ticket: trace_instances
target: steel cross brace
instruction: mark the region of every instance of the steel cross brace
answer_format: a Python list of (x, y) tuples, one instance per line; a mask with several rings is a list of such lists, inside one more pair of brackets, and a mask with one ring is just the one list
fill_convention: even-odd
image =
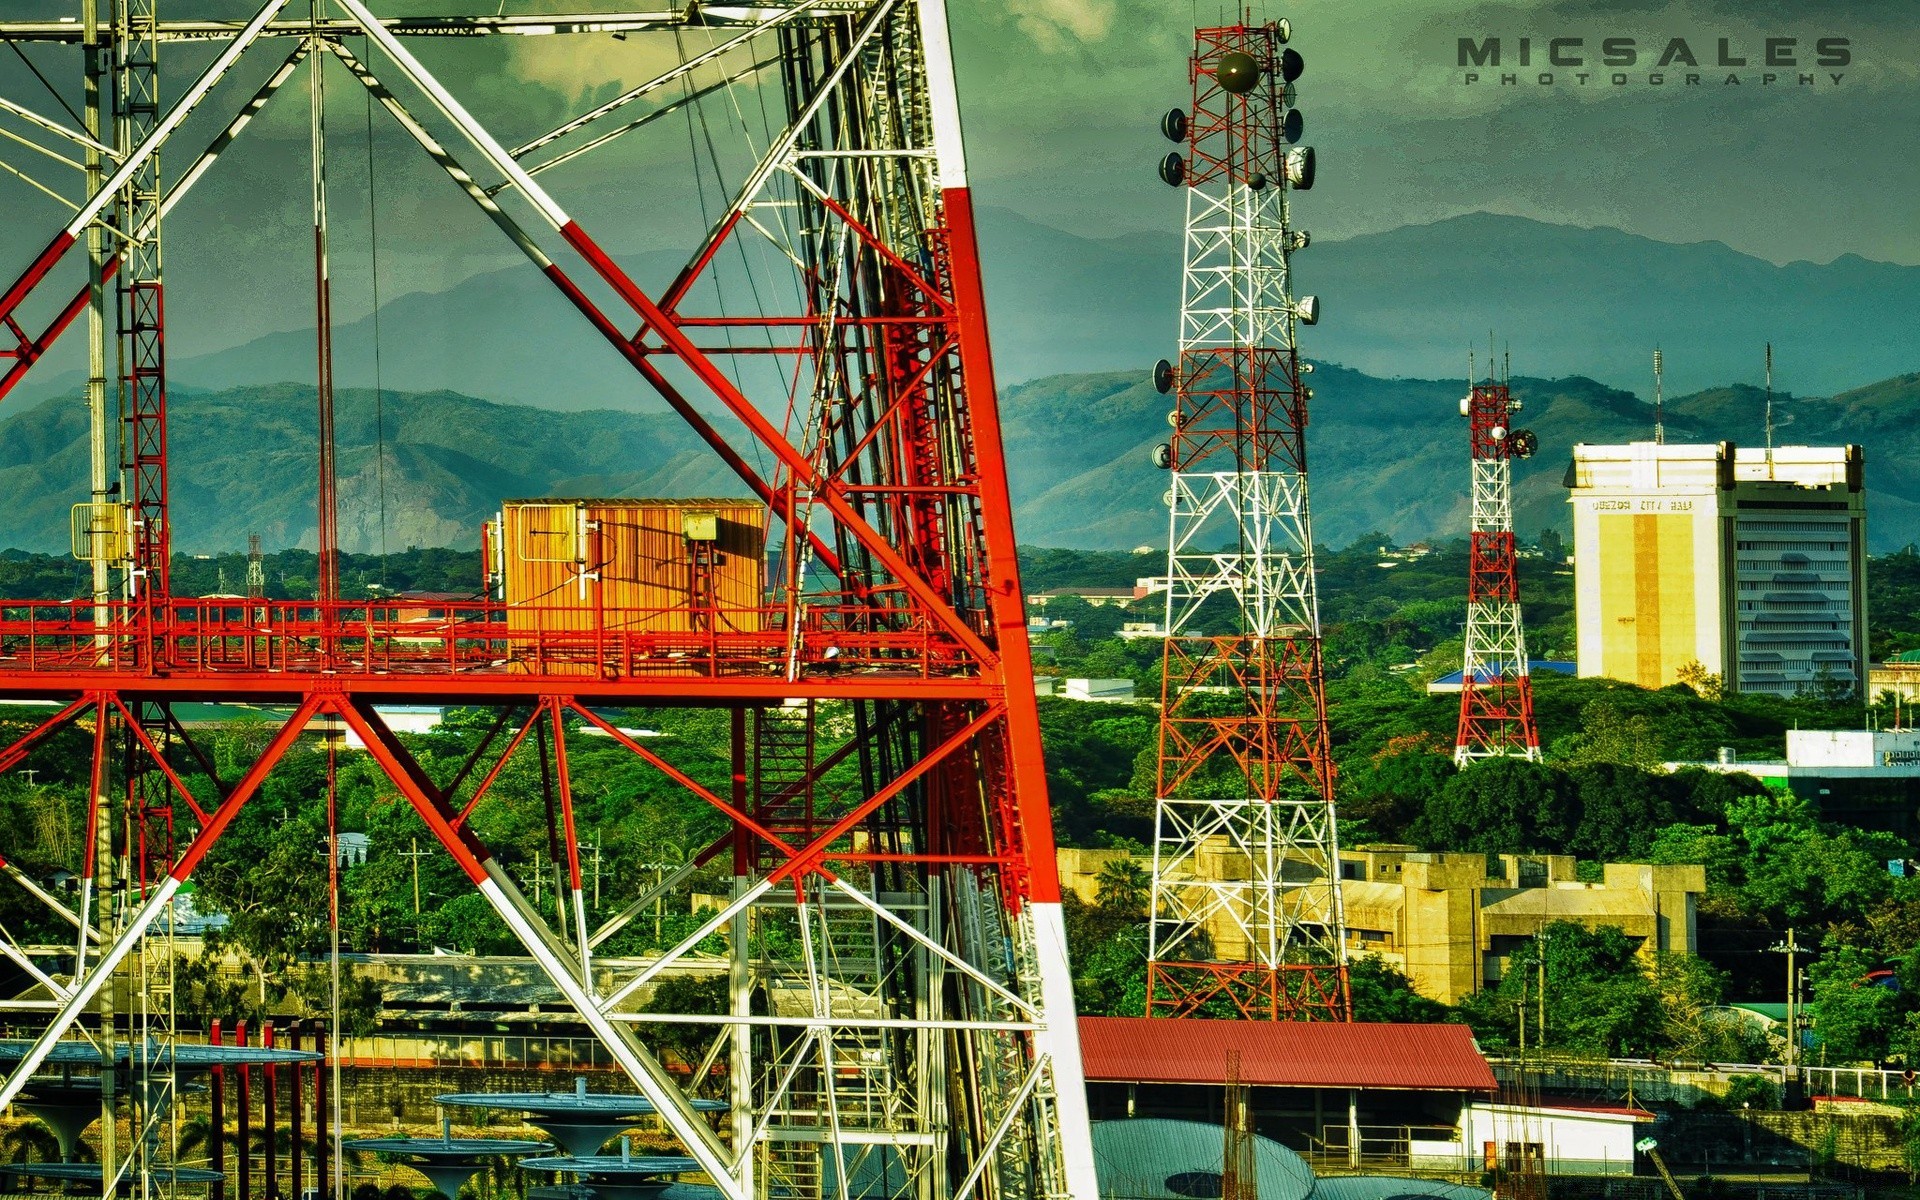
[[(982, 665), (998, 663), (998, 654), (887, 540), (861, 516), (842, 488), (822, 476), (802, 453), (789, 443), (712, 359), (694, 345), (677, 323), (634, 283), (566, 211), (450, 92), (357, 0), (337, 0), (349, 15), (360, 21), (366, 33), (499, 172), (506, 176), (549, 224), (629, 306), (640, 319), (763, 446), (821, 501), (842, 525), (954, 640)], [(627, 345), (629, 359), (658, 391), (667, 383), (634, 347), (638, 339), (617, 338), (616, 347)], [(544, 270), (564, 293), (570, 291), (550, 259)], [(875, 15), (890, 7), (888, 0), (881, 0)], [(661, 393), (672, 405), (674, 392), (669, 388)]]
[(259, 758), (211, 815), (167, 874), (100, 957), (74, 979), (68, 997), (0, 1088), (0, 1109), (12, 1103), (79, 1015), (92, 1001), (172, 899), (243, 806), (255, 795), (269, 772), (291, 746), (310, 719), (330, 703), (317, 695), (305, 700), (271, 740)]
[[(309, 54), (309, 46), (302, 42), (293, 51), (173, 186), (166, 190), (158, 215), (163, 219), (225, 151), (293, 73), (294, 68)], [(16, 350), (0, 352), (0, 358), (13, 357), (14, 363), (0, 379), (0, 399), (4, 399), (32, 367), (84, 311), (91, 291), (84, 284), (37, 337), (22, 338)], [(100, 281), (103, 285), (111, 280), (124, 259), (128, 246), (123, 240), (102, 264)], [(153, 225), (147, 221), (131, 235), (137, 240), (149, 236)]]
[(569, 966), (569, 956), (485, 845), (467, 827), (454, 825), (455, 814), (441, 793), (368, 702), (348, 700), (335, 708), (504, 923), (598, 1038), (729, 1200), (747, 1200), (737, 1178), (737, 1166), (710, 1126), (691, 1106), (664, 1068), (628, 1028), (606, 1017), (589, 983)]

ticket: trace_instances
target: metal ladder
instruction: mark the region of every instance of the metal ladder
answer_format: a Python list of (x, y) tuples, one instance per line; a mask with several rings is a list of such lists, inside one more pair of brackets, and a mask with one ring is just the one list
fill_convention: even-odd
[[(812, 840), (815, 824), (813, 787), (815, 706), (812, 700), (802, 700), (754, 711), (753, 797), (755, 819), (790, 845), (800, 845)], [(778, 851), (761, 841), (757, 846), (757, 867), (765, 872), (779, 865)]]

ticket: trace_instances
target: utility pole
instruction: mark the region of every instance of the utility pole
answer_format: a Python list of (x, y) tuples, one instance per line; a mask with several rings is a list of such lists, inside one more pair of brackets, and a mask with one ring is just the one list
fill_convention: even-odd
[(1526, 1007), (1528, 982), (1523, 973), (1521, 984), (1521, 995), (1516, 1009), (1518, 1022), (1519, 1046), (1520, 1055), (1524, 1058), (1526, 1049), (1525, 1011)]
[(1547, 1028), (1545, 1010), (1546, 985), (1545, 934), (1536, 938), (1538, 977), (1537, 999), (1538, 1005), (1537, 1042), (1540, 1049), (1544, 1052)]
[(412, 883), (414, 912), (417, 917), (422, 911), (419, 867), (420, 858), (431, 856), (432, 851), (422, 851), (419, 847), (418, 840), (414, 837), (411, 850), (402, 854), (412, 860)]
[(1790, 1077), (1796, 1073), (1798, 1062), (1798, 1023), (1797, 984), (1799, 976), (1796, 970), (1797, 953), (1803, 948), (1798, 947), (1794, 927), (1789, 927), (1784, 941), (1769, 948), (1769, 952), (1782, 953), (1787, 957), (1787, 1014), (1786, 1019), (1787, 1037), (1786, 1065)]

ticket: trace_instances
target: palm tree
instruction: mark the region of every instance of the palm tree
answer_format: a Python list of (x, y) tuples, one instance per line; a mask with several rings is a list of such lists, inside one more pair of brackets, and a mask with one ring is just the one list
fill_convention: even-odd
[(1101, 906), (1128, 912), (1144, 912), (1149, 897), (1152, 880), (1150, 872), (1131, 856), (1114, 858), (1103, 865), (1096, 877), (1096, 903)]
[[(36, 1121), (26, 1121), (15, 1126), (0, 1137), (0, 1154), (4, 1154), (8, 1164), (21, 1164), (59, 1161), (62, 1156), (58, 1140), (48, 1128)], [(11, 1193), (20, 1189), (19, 1184), (22, 1178), (31, 1179), (31, 1174), (7, 1169), (0, 1169), (0, 1191)]]

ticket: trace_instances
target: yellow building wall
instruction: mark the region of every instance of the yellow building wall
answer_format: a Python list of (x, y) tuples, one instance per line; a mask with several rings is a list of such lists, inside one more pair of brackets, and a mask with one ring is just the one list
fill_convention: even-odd
[(1599, 573), (1601, 582), (1602, 674), (1655, 689), (1676, 682), (1679, 667), (1698, 658), (1697, 639), (1695, 517), (1688, 513), (1608, 513), (1599, 515)]

